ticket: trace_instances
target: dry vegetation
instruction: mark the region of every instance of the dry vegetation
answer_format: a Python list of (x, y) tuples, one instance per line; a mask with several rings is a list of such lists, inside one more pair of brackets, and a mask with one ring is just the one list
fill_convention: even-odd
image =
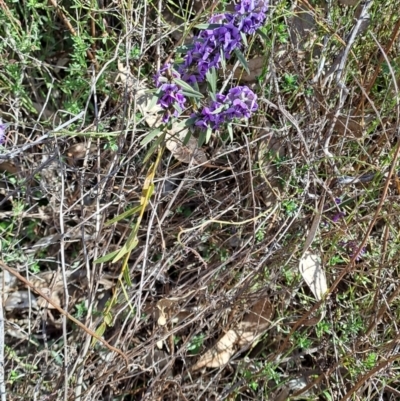
[[(399, 7), (397, 0), (333, 1), (272, 0), (267, 25), (252, 42), (247, 55), (251, 76), (233, 64), (220, 73), (220, 81), (246, 82), (258, 94), (260, 107), (254, 119), (235, 126), (233, 143), (225, 131), (213, 136), (192, 161), (194, 141), (187, 148), (147, 137), (154, 130), (154, 110), (143, 105), (144, 88), (153, 88), (152, 75), (177, 46), (192, 35), (194, 25), (225, 5), (184, 2), (49, 0), (0, 1), (0, 87), (0, 118), (9, 124), (5, 143), (0, 149), (0, 241), (4, 327), (0, 323), (0, 340), (4, 370), (3, 400), (278, 400), (400, 400), (399, 345), (399, 181), (400, 117), (398, 85), (400, 76)], [(107, 255), (124, 250), (114, 262)], [(304, 265), (311, 269), (313, 277), (306, 277)]]

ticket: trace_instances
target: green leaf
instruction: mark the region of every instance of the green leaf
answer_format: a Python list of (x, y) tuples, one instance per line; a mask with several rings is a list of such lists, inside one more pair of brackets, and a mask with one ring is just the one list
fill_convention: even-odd
[(141, 207), (140, 205), (138, 206), (136, 206), (122, 213), (114, 218), (107, 221), (104, 225), (106, 227), (107, 227), (115, 223), (136, 213), (140, 211)]
[(189, 129), (183, 141), (183, 146), (186, 146), (188, 143), (192, 134), (192, 133)]
[(207, 129), (206, 136), (206, 144), (208, 143), (211, 137), (212, 133), (212, 129), (210, 127)]
[(152, 110), (154, 108), (158, 101), (161, 95), (161, 91), (159, 88), (153, 95), (149, 105), (147, 108), (147, 110)]
[[(100, 337), (102, 337), (107, 327), (105, 323), (104, 322), (96, 329), (95, 333)], [(91, 345), (94, 346), (98, 340), (94, 337), (92, 339)]]
[(247, 49), (248, 45), (246, 34), (244, 32), (240, 32), (241, 37), (244, 44)]
[(124, 269), (123, 274), (124, 280), (127, 286), (132, 286), (132, 284), (129, 273), (129, 268), (128, 270), (127, 265)]
[(211, 113), (213, 115), (218, 114), (225, 108), (227, 107), (224, 105), (223, 105), (219, 107)]
[(153, 156), (155, 151), (160, 144), (164, 141), (165, 137), (165, 133), (161, 135), (160, 135), (154, 143), (153, 143), (148, 151), (145, 156), (143, 160), (143, 164), (147, 163), (151, 156)]
[(260, 28), (256, 31), (267, 43), (270, 39), (264, 31), (264, 29), (262, 28)]
[(220, 57), (221, 67), (224, 72), (226, 69), (226, 62), (223, 50), (221, 47), (220, 53)]
[(213, 29), (220, 28), (218, 27), (224, 26), (221, 24), (209, 24), (205, 23), (203, 24), (199, 24), (194, 27), (200, 30)]
[(181, 87), (183, 93), (188, 96), (191, 97), (203, 98), (204, 96), (199, 92), (192, 88), (189, 84), (182, 80), (177, 78), (173, 78), (173, 81), (178, 85)]
[(97, 259), (93, 262), (95, 264), (107, 262), (113, 259), (119, 252), (119, 250), (117, 250)]
[(150, 142), (161, 133), (161, 132), (160, 128), (157, 128), (153, 130), (148, 134), (145, 137), (140, 143), (140, 145), (144, 146), (148, 144)]
[(123, 246), (118, 252), (112, 261), (112, 263), (115, 263), (128, 253), (130, 252), (138, 245), (139, 241), (137, 237), (137, 233), (141, 222), (137, 222), (135, 227), (130, 234), (129, 237), (126, 242)]
[(194, 124), (196, 120), (196, 117), (192, 117), (187, 119), (184, 121), (184, 126), (187, 127), (192, 127)]
[(199, 135), (198, 144), (199, 147), (203, 146), (204, 142), (205, 144), (206, 136), (207, 132), (203, 130), (202, 130)]
[(236, 49), (234, 51), (236, 55), (236, 56), (243, 67), (248, 74), (250, 75), (250, 71), (246, 60), (243, 54), (240, 50)]
[(107, 326), (112, 326), (113, 322), (113, 317), (111, 313), (112, 312), (109, 312), (104, 315), (104, 321)]
[(191, 98), (198, 99), (203, 98), (203, 95), (200, 94), (194, 90), (190, 91), (188, 91), (184, 89), (182, 89), (182, 92), (186, 97)]
[(231, 142), (233, 142), (233, 133), (232, 124), (228, 124), (227, 127), (229, 134)]
[(216, 92), (217, 76), (216, 71), (214, 67), (212, 67), (206, 74), (206, 78), (209, 84), (210, 88), (212, 94), (215, 94)]

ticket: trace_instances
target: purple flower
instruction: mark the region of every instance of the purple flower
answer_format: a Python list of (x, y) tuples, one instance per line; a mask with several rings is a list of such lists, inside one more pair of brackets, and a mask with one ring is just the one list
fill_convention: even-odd
[(195, 125), (196, 126), (204, 130), (210, 128), (213, 130), (218, 130), (222, 125), (231, 121), (234, 119), (249, 118), (253, 112), (257, 110), (258, 106), (256, 102), (257, 96), (246, 86), (241, 86), (230, 89), (226, 96), (219, 94), (216, 96), (216, 100), (212, 101), (209, 105), (204, 107), (198, 114), (194, 114), (191, 116), (196, 118)]
[(220, 68), (222, 55), (228, 61), (233, 51), (242, 47), (242, 40), (238, 27), (233, 23), (234, 19), (226, 17), (230, 14), (218, 14), (210, 18), (209, 22), (213, 24), (220, 23), (221, 25), (213, 28), (202, 30), (198, 36), (194, 40), (193, 46), (186, 54), (183, 62), (179, 67), (179, 71), (185, 81), (193, 84), (194, 79), (199, 83), (204, 81), (207, 73), (213, 67)]
[(173, 83), (165, 83), (159, 87), (161, 94), (159, 99), (157, 103), (164, 109), (170, 111), (163, 116), (163, 122), (167, 122), (171, 114), (170, 112), (173, 108), (174, 110), (172, 114), (176, 117), (181, 113), (177, 110), (183, 110), (186, 99), (181, 89), (177, 84)]
[(235, 10), (237, 14), (235, 15), (236, 25), (240, 31), (246, 34), (252, 34), (259, 28), (263, 25), (266, 19), (266, 13), (268, 9), (268, 0), (242, 0), (239, 4), (235, 6)]
[(8, 124), (2, 123), (2, 121), (0, 118), (0, 144), (4, 144), (5, 140), (5, 134), (6, 136), (5, 131), (6, 129)]
[[(346, 241), (340, 241), (339, 244), (347, 253), (350, 258), (354, 257), (354, 256), (358, 250), (359, 246), (358, 246), (356, 241), (354, 240), (350, 240)], [(366, 249), (367, 248), (363, 247), (355, 260), (358, 261), (362, 259), (362, 258), (366, 253)]]
[(268, 8), (268, 0), (242, 0), (240, 3), (235, 6), (235, 11), (240, 14), (243, 15), (254, 12), (259, 12), (266, 13), (266, 12)]
[(155, 74), (154, 79), (157, 88), (161, 87), (163, 84), (169, 81), (169, 78), (166, 76), (169, 71), (174, 78), (178, 78), (180, 76), (175, 72), (171, 72), (171, 67), (172, 67), (170, 63), (167, 63)]
[(335, 224), (336, 223), (341, 219), (344, 217), (345, 217), (346, 213), (344, 212), (338, 212), (332, 216), (332, 220)]

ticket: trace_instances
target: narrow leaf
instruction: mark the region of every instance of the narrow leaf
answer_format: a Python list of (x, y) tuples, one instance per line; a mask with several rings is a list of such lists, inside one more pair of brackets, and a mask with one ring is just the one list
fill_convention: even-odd
[(218, 27), (224, 26), (221, 24), (209, 24), (205, 23), (203, 24), (199, 24), (194, 27), (200, 30), (213, 29), (220, 28)]
[(141, 207), (142, 206), (136, 206), (124, 212), (112, 219), (107, 221), (104, 225), (106, 227), (110, 226), (111, 225), (136, 213), (140, 211)]
[[(107, 327), (105, 323), (104, 322), (96, 329), (95, 333), (100, 337), (102, 337), (105, 331), (106, 327)], [(93, 337), (91, 345), (94, 346), (96, 344), (97, 340), (97, 339)]]
[(247, 49), (248, 45), (246, 34), (244, 32), (240, 32), (241, 37), (244, 44)]
[(234, 51), (238, 59), (242, 66), (249, 75), (250, 75), (250, 71), (246, 60), (245, 57), (241, 51), (237, 49), (234, 50)]
[(97, 259), (93, 262), (95, 264), (107, 262), (111, 260), (118, 254), (119, 250), (117, 250)]
[(126, 265), (123, 271), (123, 274), (124, 280), (127, 286), (131, 287), (132, 285), (131, 278), (130, 280), (129, 270)]
[(161, 91), (158, 89), (153, 95), (151, 100), (147, 108), (147, 110), (152, 110), (154, 108), (158, 101), (161, 95)]
[(146, 154), (143, 160), (143, 164), (147, 163), (148, 160), (153, 156), (155, 151), (160, 144), (164, 141), (165, 137), (165, 132), (163, 135), (159, 136), (155, 142), (152, 145)]
[(112, 312), (108, 312), (104, 317), (104, 321), (107, 326), (112, 326), (113, 322), (113, 317), (111, 313)]
[(229, 134), (229, 136), (232, 143), (233, 141), (233, 133), (232, 124), (228, 124), (227, 127)]
[(207, 131), (202, 130), (199, 135), (198, 143), (198, 147), (200, 147), (205, 143), (206, 139)]
[(184, 92), (190, 93), (195, 97), (203, 98), (203, 95), (199, 92), (192, 88), (189, 84), (182, 80), (177, 78), (173, 78), (173, 81), (181, 87)]
[(182, 92), (186, 97), (191, 98), (198, 99), (203, 98), (203, 95), (202, 95), (194, 90), (188, 91), (186, 89), (182, 89)]
[(184, 139), (183, 142), (183, 146), (186, 146), (188, 143), (190, 139), (192, 134), (190, 130), (188, 130), (187, 134), (186, 134)]
[(212, 129), (209, 127), (207, 130), (206, 137), (206, 143), (205, 141), (206, 145), (209, 141), (211, 137), (212, 133)]
[(208, 82), (210, 87), (211, 93), (215, 95), (216, 91), (217, 78), (216, 71), (214, 67), (212, 67), (206, 74), (206, 78)]
[(148, 134), (147, 133), (146, 137), (139, 143), (143, 146), (147, 145), (150, 142), (161, 133), (161, 132), (160, 128), (157, 128), (153, 130)]

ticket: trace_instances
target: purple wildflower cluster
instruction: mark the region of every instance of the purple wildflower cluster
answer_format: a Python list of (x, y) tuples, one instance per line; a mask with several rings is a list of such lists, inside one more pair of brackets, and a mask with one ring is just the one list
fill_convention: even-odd
[(266, 17), (266, 13), (268, 9), (268, 0), (242, 0), (242, 2), (235, 6), (236, 14), (228, 18), (234, 18), (234, 25), (236, 25), (240, 31), (246, 34), (252, 34), (264, 24)]
[[(172, 115), (176, 117), (180, 114), (184, 107), (186, 100), (182, 90), (176, 83), (170, 83), (164, 75), (168, 71), (170, 71), (171, 66), (167, 64), (156, 74), (155, 78), (156, 86), (160, 91), (161, 95), (158, 100), (158, 104), (165, 110), (169, 111), (174, 108)], [(171, 114), (170, 111), (163, 116), (163, 122), (167, 122)], [(174, 78), (178, 78), (180, 76), (174, 71), (170, 73)]]
[(268, 7), (268, 0), (243, 0), (235, 6), (235, 13), (223, 13), (212, 16), (209, 20), (211, 27), (202, 31), (194, 40), (193, 48), (188, 51), (184, 59), (183, 64), (178, 68), (183, 80), (189, 83), (199, 83), (204, 81), (206, 74), (212, 67), (220, 68), (222, 56), (227, 61), (236, 49), (240, 50), (243, 46), (241, 33), (248, 34), (254, 34), (256, 30), (264, 24)]
[[(341, 241), (340, 240), (339, 245), (343, 248), (350, 258), (353, 258), (357, 251), (359, 247), (359, 246), (355, 240), (347, 240), (345, 241)], [(364, 255), (365, 257), (366, 252), (366, 248), (364, 246), (356, 258), (356, 262), (357, 261), (361, 260)]]
[[(340, 210), (340, 207), (339, 209), (331, 218), (334, 223), (336, 223), (340, 220), (346, 216), (346, 214), (344, 210)], [(335, 201), (336, 205), (340, 205), (341, 201), (341, 199), (340, 198), (336, 198)]]
[(7, 124), (1, 122), (3, 121), (0, 119), (0, 144), (4, 144), (5, 140), (5, 135), (6, 137), (5, 131), (7, 127)]
[(204, 81), (207, 73), (212, 67), (219, 68), (221, 65), (221, 56), (228, 60), (235, 49), (238, 49), (242, 46), (240, 33), (239, 29), (230, 22), (227, 22), (213, 29), (204, 29), (194, 41), (193, 48), (188, 51), (185, 56), (184, 61), (179, 67), (179, 71), (182, 75), (182, 79), (189, 84), (200, 83)]
[(222, 125), (236, 118), (249, 118), (252, 113), (257, 110), (258, 106), (256, 102), (257, 97), (247, 86), (239, 86), (230, 89), (227, 95), (218, 94), (215, 101), (212, 101), (209, 106), (205, 106), (199, 114), (192, 114), (191, 118), (195, 118), (195, 126), (204, 129), (210, 128), (217, 131)]
[[(178, 116), (184, 107), (186, 100), (183, 89), (175, 82), (171, 82), (171, 78), (178, 78), (187, 84), (195, 88), (206, 79), (207, 74), (213, 68), (217, 69), (221, 67), (224, 61), (229, 59), (235, 50), (241, 50), (244, 46), (242, 34), (252, 34), (265, 23), (269, 0), (243, 0), (235, 6), (235, 12), (231, 13), (226, 12), (212, 16), (209, 20), (209, 26), (200, 32), (198, 36), (194, 38), (193, 44), (185, 55), (182, 63), (177, 67), (176, 71), (171, 72), (171, 65), (164, 66), (155, 76), (156, 85), (160, 92), (158, 103), (167, 112), (162, 121), (167, 122), (171, 115)], [(197, 114), (191, 116), (196, 119), (195, 126), (205, 129), (209, 128), (217, 129), (223, 124), (235, 118), (249, 118), (252, 112), (257, 110), (256, 96), (248, 87), (242, 86), (230, 90), (227, 95), (217, 94), (212, 102)], [(169, 79), (167, 77), (167, 71), (170, 71)]]

